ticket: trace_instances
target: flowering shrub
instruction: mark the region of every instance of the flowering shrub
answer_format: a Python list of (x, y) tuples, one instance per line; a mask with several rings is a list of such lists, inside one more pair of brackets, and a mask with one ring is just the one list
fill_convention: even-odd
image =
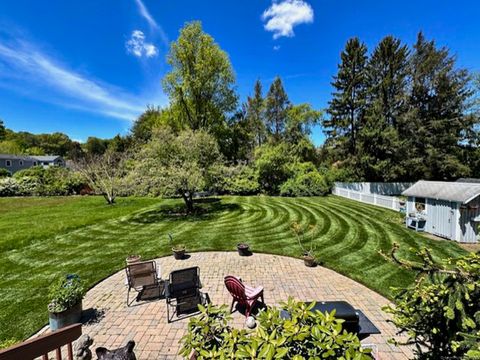
[(260, 312), (257, 318), (258, 326), (252, 333), (244, 329), (239, 330), (230, 328), (228, 324), (230, 317), (227, 306), (199, 306), (201, 313), (199, 317), (191, 319), (188, 326), (188, 332), (182, 340), (182, 348), (179, 353), (187, 359), (193, 353), (200, 359), (222, 358), (269, 359), (339, 359), (362, 360), (371, 359), (366, 349), (362, 349), (360, 342), (357, 336), (342, 329), (342, 320), (335, 318), (335, 313), (312, 312), (313, 304), (307, 305), (301, 302), (296, 302), (291, 298), (285, 303), (281, 304), (282, 308), (290, 314), (289, 320), (282, 317), (280, 308), (270, 308)]

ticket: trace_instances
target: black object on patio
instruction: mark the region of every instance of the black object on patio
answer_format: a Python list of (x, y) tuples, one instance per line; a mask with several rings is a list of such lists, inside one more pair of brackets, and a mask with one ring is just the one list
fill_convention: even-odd
[[(316, 302), (311, 311), (317, 310), (323, 313), (328, 311), (329, 313), (335, 309), (336, 311), (335, 318), (346, 320), (343, 324), (343, 328), (349, 332), (356, 333), (361, 340), (362, 340), (373, 334), (379, 334), (381, 333), (377, 327), (369, 320), (361, 310), (355, 309), (348, 303), (344, 301), (328, 301), (324, 302)], [(281, 310), (281, 317), (285, 319), (290, 318), (290, 314), (285, 310)], [(307, 302), (306, 304), (311, 304), (311, 302)]]
[[(200, 292), (201, 285), (200, 278), (200, 270), (198, 266), (174, 271), (170, 273), (169, 279), (166, 283), (166, 292), (165, 294), (167, 306), (167, 320), (169, 324), (175, 315), (179, 316), (185, 314), (193, 315), (193, 314), (198, 312), (198, 304), (205, 305), (208, 301), (208, 296)], [(171, 316), (169, 310), (171, 306), (174, 310)]]

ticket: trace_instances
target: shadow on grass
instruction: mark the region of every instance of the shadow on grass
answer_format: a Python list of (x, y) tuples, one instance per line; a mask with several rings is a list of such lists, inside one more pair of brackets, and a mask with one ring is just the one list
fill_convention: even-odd
[(140, 224), (147, 224), (156, 223), (162, 221), (168, 221), (172, 222), (177, 221), (188, 221), (192, 222), (212, 220), (220, 217), (222, 213), (227, 212), (236, 211), (242, 208), (238, 204), (222, 203), (220, 199), (197, 199), (194, 203), (195, 211), (191, 214), (187, 214), (184, 205), (162, 205), (157, 208), (142, 212), (135, 215), (128, 219), (128, 222)]

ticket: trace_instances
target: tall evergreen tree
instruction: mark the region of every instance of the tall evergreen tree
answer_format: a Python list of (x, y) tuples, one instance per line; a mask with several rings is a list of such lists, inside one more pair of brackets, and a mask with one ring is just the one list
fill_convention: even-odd
[(247, 99), (246, 108), (246, 117), (248, 122), (257, 146), (261, 146), (265, 141), (266, 136), (266, 132), (264, 120), (264, 110), (265, 102), (262, 93), (262, 85), (260, 80), (256, 80), (254, 87), (254, 93), (252, 97), (249, 96)]
[(347, 43), (345, 48), (341, 54), (341, 62), (338, 67), (338, 72), (332, 84), (335, 89), (327, 111), (330, 116), (329, 119), (324, 120), (323, 124), (330, 142), (334, 142), (334, 146), (339, 147), (351, 156), (356, 156), (357, 150), (357, 141), (358, 133), (363, 124), (366, 105), (366, 79), (367, 47), (357, 38), (351, 38)]
[(267, 130), (272, 137), (274, 141), (278, 141), (282, 139), (286, 123), (288, 110), (290, 106), (290, 102), (287, 94), (283, 86), (281, 78), (277, 76), (271, 85), (268, 92), (265, 103), (265, 125)]
[(476, 117), (466, 113), (469, 104), (468, 100), (472, 94), (469, 84), (471, 79), (466, 69), (456, 69), (456, 59), (449, 54), (448, 47), (437, 48), (434, 41), (427, 41), (422, 33), (419, 33), (410, 62), (411, 70), (411, 93), (409, 99), (409, 121), (404, 128), (405, 132), (404, 136), (409, 142), (408, 162), (405, 166), (415, 171), (414, 178), (449, 179), (469, 175), (469, 168), (460, 161), (461, 143), (465, 141), (477, 121)]
[(401, 141), (398, 130), (401, 125), (406, 108), (406, 89), (408, 70), (408, 47), (401, 44), (400, 40), (388, 35), (378, 44), (373, 52), (367, 66), (367, 106), (365, 124), (361, 130), (359, 138), (361, 151), (361, 161), (364, 177), (371, 181), (393, 181), (402, 177), (405, 170), (399, 165), (403, 154)]

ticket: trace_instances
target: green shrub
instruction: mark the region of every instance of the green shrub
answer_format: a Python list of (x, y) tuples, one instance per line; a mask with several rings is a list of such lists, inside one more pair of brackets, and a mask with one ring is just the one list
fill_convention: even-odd
[(238, 165), (238, 166), (230, 168), (230, 173), (225, 177), (224, 181), (225, 183), (224, 188), (225, 192), (230, 194), (241, 195), (248, 195), (257, 194), (260, 189), (260, 185), (258, 179), (258, 173), (251, 167), (244, 165)]
[(282, 308), (288, 311), (291, 319), (283, 319), (280, 315), (280, 308), (269, 308), (263, 311), (257, 316), (258, 324), (256, 330), (250, 333), (243, 329), (233, 329), (228, 326), (230, 318), (228, 307), (224, 305), (220, 307), (209, 305), (205, 307), (199, 306), (201, 313), (199, 317), (191, 319), (188, 325), (188, 332), (182, 339), (181, 355), (187, 359), (192, 352), (197, 354), (197, 359), (225, 358), (266, 359), (345, 359), (365, 360), (371, 358), (368, 354), (368, 350), (362, 350), (360, 341), (356, 335), (341, 329), (343, 320), (335, 319), (335, 312), (330, 313), (312, 312), (313, 304), (307, 306), (304, 302), (297, 302), (290, 298), (286, 303), (281, 304)]
[(61, 278), (54, 282), (49, 289), (49, 302), (48, 309), (50, 312), (57, 313), (64, 311), (72, 307), (82, 300), (85, 293), (83, 282), (78, 275), (72, 274)]
[(288, 144), (284, 143), (280, 143), (275, 145), (267, 144), (256, 149), (255, 154), (255, 164), (258, 174), (258, 179), (261, 190), (269, 194), (276, 195), (278, 194), (280, 185), (288, 179), (291, 175), (289, 166), (294, 160), (293, 156), (290, 153)]
[(396, 258), (396, 246), (392, 252), (392, 258), (402, 266), (419, 271), (419, 277), (414, 287), (397, 291), (395, 307), (389, 306), (384, 309), (393, 316), (393, 322), (408, 338), (407, 344), (415, 344), (414, 352), (417, 359), (480, 359), (480, 255), (473, 253), (458, 259), (453, 259), (440, 263), (435, 261), (428, 250), (424, 249), (417, 254), (423, 259), (423, 264), (412, 264)]
[(321, 175), (312, 163), (295, 163), (290, 166), (290, 171), (293, 175), (280, 186), (280, 195), (285, 196), (316, 196), (325, 195), (329, 193), (331, 189), (324, 175)]
[(4, 168), (0, 168), (0, 178), (10, 177), (11, 175), (11, 174), (8, 170)]

